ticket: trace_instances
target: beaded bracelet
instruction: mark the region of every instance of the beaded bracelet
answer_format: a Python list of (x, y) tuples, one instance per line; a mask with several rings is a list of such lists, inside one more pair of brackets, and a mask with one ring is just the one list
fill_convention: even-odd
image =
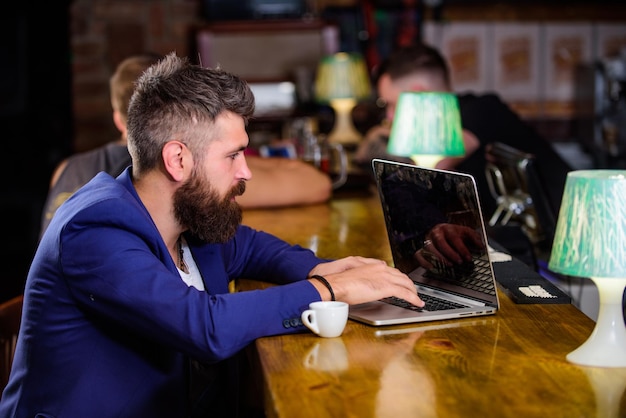
[(335, 301), (335, 295), (331, 286), (327, 279), (320, 275), (312, 275), (311, 278), (319, 280), (325, 287), (329, 290), (332, 302), (333, 301)]

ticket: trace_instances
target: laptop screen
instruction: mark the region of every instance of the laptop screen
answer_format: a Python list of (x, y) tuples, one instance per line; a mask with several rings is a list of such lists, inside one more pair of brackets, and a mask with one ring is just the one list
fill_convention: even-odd
[(493, 273), (489, 259), (485, 230), (474, 179), (470, 175), (381, 160), (373, 160), (373, 167), (381, 201), (395, 267), (410, 276), (415, 283), (480, 300), (490, 304), (497, 304), (497, 298)]

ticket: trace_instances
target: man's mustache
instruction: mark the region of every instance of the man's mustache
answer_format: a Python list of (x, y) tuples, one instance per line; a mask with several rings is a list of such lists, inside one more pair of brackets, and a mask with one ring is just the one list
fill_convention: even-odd
[(239, 196), (244, 194), (246, 188), (246, 184), (244, 180), (240, 180), (238, 184), (235, 186), (233, 188), (229, 194), (229, 199), (234, 197)]

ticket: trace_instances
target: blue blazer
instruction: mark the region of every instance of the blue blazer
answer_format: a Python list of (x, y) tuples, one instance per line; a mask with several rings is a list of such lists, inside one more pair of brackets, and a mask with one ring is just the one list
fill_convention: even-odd
[[(191, 250), (204, 280), (206, 292), (188, 286), (182, 281), (163, 241), (131, 183), (131, 173), (129, 168), (116, 179), (101, 172), (60, 207), (42, 238), (27, 277), (22, 322), (10, 379), (0, 402), (0, 417), (182, 417), (188, 413), (188, 358), (208, 363), (219, 362), (234, 355), (258, 337), (298, 332), (304, 329), (298, 318), (309, 303), (320, 299), (318, 292), (305, 278), (310, 270), (321, 261), (309, 250), (290, 245), (268, 234), (241, 225), (233, 239), (224, 244), (202, 244), (189, 237)], [(228, 293), (228, 282), (236, 277), (256, 278), (285, 285), (257, 291)]]

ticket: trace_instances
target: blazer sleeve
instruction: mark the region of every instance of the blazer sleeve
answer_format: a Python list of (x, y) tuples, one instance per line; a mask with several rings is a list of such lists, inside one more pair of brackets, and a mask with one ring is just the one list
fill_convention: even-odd
[[(273, 235), (244, 226), (240, 226), (234, 239), (221, 246), (223, 259), (227, 264), (228, 275), (232, 278), (242, 277), (258, 279), (278, 284), (285, 284), (305, 279), (312, 268), (321, 262), (331, 260), (318, 258), (310, 249), (306, 249), (297, 245), (291, 245)], [(202, 250), (197, 259), (203, 261)]]
[(225, 246), (207, 245), (193, 252), (205, 281), (219, 283), (219, 288), (237, 274), (264, 279), (273, 277), (285, 285), (263, 290), (232, 294), (204, 292), (188, 286), (182, 281), (170, 256), (151, 219), (139, 203), (131, 199), (107, 199), (84, 208), (65, 225), (60, 237), (61, 249), (59, 259), (65, 282), (77, 304), (93, 318), (139, 334), (204, 361), (217, 361), (231, 356), (258, 337), (303, 331), (303, 326), (295, 320), (310, 302), (321, 299), (313, 285), (303, 280), (312, 266), (320, 261), (310, 251), (289, 245), (273, 237), (244, 227), (233, 242)]

